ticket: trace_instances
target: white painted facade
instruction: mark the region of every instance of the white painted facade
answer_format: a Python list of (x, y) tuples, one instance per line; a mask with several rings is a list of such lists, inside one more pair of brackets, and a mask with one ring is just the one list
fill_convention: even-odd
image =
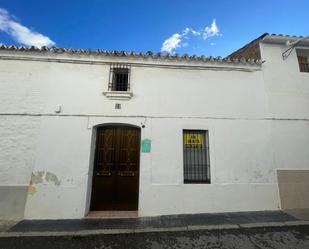
[[(286, 45), (260, 42), (261, 55), (264, 62), (261, 66), (238, 63), (203, 62), (158, 60), (126, 57), (76, 55), (11, 51), (0, 51), (0, 187), (4, 189), (9, 207), (0, 207), (3, 218), (7, 212), (9, 218), (44, 219), (83, 218), (89, 210), (96, 126), (109, 123), (123, 123), (146, 127), (141, 129), (141, 139), (149, 138), (152, 142), (150, 153), (140, 153), (140, 171), (139, 216), (149, 216), (171, 214), (271, 210), (280, 209), (276, 169), (309, 169), (309, 73), (299, 73), (295, 49), (286, 61), (282, 59), (282, 52), (286, 49)], [(209, 131), (211, 184), (183, 184), (183, 146), (182, 135), (183, 129), (200, 129)], [(131, 62), (131, 90), (134, 96), (128, 100), (112, 100), (101, 94), (108, 89), (109, 66), (111, 62)], [(19, 198), (24, 195), (24, 207), (15, 207), (22, 204), (14, 199), (14, 195)], [(115, 103), (121, 103), (121, 110), (115, 109)], [(30, 186), (31, 175), (38, 176)], [(12, 190), (17, 187), (21, 190), (17, 193)], [(56, 112), (60, 105), (61, 113)], [(11, 207), (11, 212), (6, 211)]]

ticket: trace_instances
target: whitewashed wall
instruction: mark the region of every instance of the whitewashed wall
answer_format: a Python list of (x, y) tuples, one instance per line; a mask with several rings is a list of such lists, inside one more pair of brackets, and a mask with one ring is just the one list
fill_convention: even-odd
[(278, 44), (260, 43), (262, 57), (265, 62), (263, 65), (263, 74), (265, 82), (265, 89), (268, 100), (268, 109), (269, 117), (293, 119), (309, 119), (309, 73), (300, 72), (297, 59), (296, 51), (295, 48), (287, 59), (283, 60), (282, 54), (288, 48), (285, 44), (281, 45)]
[(294, 48), (288, 59), (282, 60), (282, 54), (287, 48), (285, 44), (281, 45), (275, 44), (261, 43), (260, 45), (263, 59), (265, 60), (263, 67), (263, 75), (265, 83), (265, 89), (268, 101), (268, 107), (267, 114), (269, 118), (277, 120), (273, 124), (277, 132), (274, 135), (273, 142), (281, 148), (275, 151), (276, 159), (277, 168), (296, 169), (309, 169), (309, 146), (308, 146), (309, 132), (309, 73), (300, 72), (297, 59), (296, 51)]
[[(87, 213), (89, 205), (92, 165), (94, 126), (105, 123), (126, 123), (140, 126), (145, 123), (145, 127), (142, 131), (142, 138), (150, 138), (152, 142), (152, 153), (141, 153), (139, 216), (181, 213), (262, 210), (272, 210), (280, 207), (275, 173), (275, 169), (283, 167), (308, 167), (309, 135), (309, 128), (307, 120), (309, 112), (303, 105), (307, 103), (303, 96), (294, 96), (293, 100), (296, 106), (291, 106), (290, 99), (273, 99), (277, 97), (273, 90), (280, 85), (272, 74), (271, 69), (281, 79), (282, 70), (272, 69), (266, 57), (267, 63), (260, 72), (257, 67), (243, 67), (243, 71), (239, 71), (241, 65), (235, 70), (231, 64), (222, 69), (219, 63), (206, 70), (159, 68), (148, 66), (133, 66), (131, 80), (134, 97), (128, 101), (110, 100), (101, 94), (107, 90), (109, 66), (101, 64), (90, 64), (17, 60), (0, 60), (0, 111), (1, 115), (0, 168), (0, 190), (6, 191), (7, 196), (16, 196), (24, 194), (26, 199), (24, 217), (29, 219), (52, 218), (81, 218)], [(182, 129), (208, 129), (210, 138), (211, 184), (183, 185), (182, 136)], [(294, 87), (280, 89), (287, 94), (292, 90), (300, 92), (299, 87), (306, 87), (300, 80)], [(273, 57), (280, 56), (275, 49), (263, 50), (263, 56), (271, 53)], [(90, 58), (86, 59), (95, 62), (116, 60), (114, 58)], [(62, 113), (56, 115), (54, 111), (58, 105), (62, 105)], [(122, 110), (114, 110), (115, 103), (122, 103)], [(25, 191), (12, 191), (15, 186), (23, 186)], [(134, 59), (134, 63), (152, 63), (154, 62)], [(5, 207), (1, 208), (3, 215), (15, 216), (11, 213), (5, 213)], [(31, 55), (32, 58), (46, 58), (42, 55)], [(61, 55), (60, 60), (72, 58)], [(155, 64), (168, 64), (158, 60)], [(252, 72), (244, 71), (249, 68), (256, 70)], [(29, 186), (32, 174), (32, 184)], [(276, 101), (282, 101), (281, 105)]]

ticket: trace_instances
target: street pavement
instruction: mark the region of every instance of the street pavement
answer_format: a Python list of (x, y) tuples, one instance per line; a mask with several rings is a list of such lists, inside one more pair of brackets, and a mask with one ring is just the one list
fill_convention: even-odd
[(198, 249), (202, 248), (213, 249), (303, 249), (309, 249), (309, 225), (304, 225), (300, 226), (269, 227), (214, 230), (185, 231), (179, 232), (166, 232), (144, 233), (119, 234), (107, 235), (84, 236), (40, 237), (16, 237), (0, 238), (0, 248), (3, 249), (34, 249), (38, 248), (51, 249), (63, 248), (68, 249), (112, 249), (116, 248), (133, 249), (167, 249), (171, 248), (176, 249)]
[(176, 229), (189, 230), (196, 230), (193, 228), (204, 226), (235, 226), (227, 228), (233, 228), (244, 225), (256, 226), (256, 224), (261, 224), (264, 226), (275, 223), (283, 225), (288, 222), (302, 222), (302, 219), (298, 219), (293, 216), (278, 210), (276, 211), (237, 212), (229, 213), (215, 213), (193, 214), (171, 215), (147, 217), (116, 219), (84, 219), (40, 220), (24, 220), (11, 227), (7, 232), (12, 235), (14, 233), (26, 233), (37, 232), (40, 234), (52, 235), (51, 232), (62, 232), (67, 233), (64, 235), (70, 235), (70, 232), (74, 232), (87, 231), (91, 234), (97, 230), (112, 231), (117, 234), (124, 230), (132, 231), (136, 230), (143, 231), (154, 229), (159, 229), (165, 231), (172, 231)]

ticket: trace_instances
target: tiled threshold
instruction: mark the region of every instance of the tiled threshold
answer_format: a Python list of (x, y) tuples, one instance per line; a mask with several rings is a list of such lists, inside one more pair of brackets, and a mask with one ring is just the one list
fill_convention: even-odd
[(137, 218), (138, 216), (138, 211), (90, 211), (85, 218), (86, 219), (111, 219), (128, 218)]

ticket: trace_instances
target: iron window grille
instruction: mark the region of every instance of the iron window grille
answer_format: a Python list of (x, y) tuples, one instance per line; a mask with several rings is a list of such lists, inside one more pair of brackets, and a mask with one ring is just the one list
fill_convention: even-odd
[(300, 72), (309, 72), (309, 57), (299, 56), (298, 55), (298, 60)]
[(110, 67), (109, 81), (108, 88), (109, 91), (130, 91), (130, 77), (131, 65), (129, 64), (111, 64)]
[(184, 163), (184, 183), (210, 183), (209, 145), (208, 131), (200, 130), (183, 130), (183, 153), (184, 159), (183, 157)]
[(296, 49), (296, 53), (299, 66), (300, 73), (301, 72), (309, 72), (309, 49)]

